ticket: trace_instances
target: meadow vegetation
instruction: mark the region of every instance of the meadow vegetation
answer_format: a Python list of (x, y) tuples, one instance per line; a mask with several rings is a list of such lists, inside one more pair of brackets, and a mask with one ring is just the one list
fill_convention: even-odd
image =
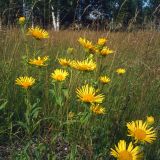
[[(120, 160), (136, 160), (139, 158), (147, 160), (158, 160), (160, 156), (159, 126), (160, 124), (160, 95), (159, 91), (160, 85), (160, 33), (155, 31), (121, 32), (97, 31), (82, 30), (84, 31), (76, 31), (66, 30), (58, 32), (49, 31), (44, 33), (45, 37), (36, 38), (32, 31), (28, 32), (31, 36), (26, 35), (28, 29), (21, 28), (1, 31), (0, 44), (0, 68), (1, 68), (0, 81), (0, 158), (5, 159), (26, 160), (30, 159), (45, 160), (63, 159), (76, 160), (82, 159), (91, 160), (111, 160), (119, 157)], [(107, 45), (104, 55), (99, 54), (100, 50)], [(114, 152), (115, 146), (119, 143), (118, 149)], [(130, 150), (123, 146), (130, 144)], [(98, 38), (106, 38), (100, 40), (97, 45)], [(120, 67), (123, 70), (117, 71)], [(27, 77), (32, 77), (32, 79), (27, 79)], [(140, 128), (137, 132), (136, 127)], [(137, 147), (133, 152), (130, 151)]]

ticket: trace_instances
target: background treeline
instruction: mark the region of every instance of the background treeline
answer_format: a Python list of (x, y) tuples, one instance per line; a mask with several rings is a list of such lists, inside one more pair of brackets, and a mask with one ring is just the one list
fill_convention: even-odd
[[(98, 10), (107, 16), (103, 19), (98, 19), (94, 25), (103, 24), (102, 26), (110, 28), (127, 28), (132, 26), (145, 27), (148, 25), (152, 25), (156, 28), (158, 28), (160, 24), (160, 0), (95, 0), (37, 0), (0, 0), (0, 27), (5, 26), (15, 26), (17, 23), (17, 18), (23, 15), (27, 17), (28, 22), (34, 25), (42, 25), (45, 27), (52, 27), (56, 30), (56, 24), (58, 29), (71, 26), (76, 27), (76, 25), (72, 25), (79, 23), (83, 26), (86, 26), (86, 24), (93, 24), (93, 21), (88, 21), (86, 18), (93, 9)], [(79, 16), (81, 18), (79, 21)]]

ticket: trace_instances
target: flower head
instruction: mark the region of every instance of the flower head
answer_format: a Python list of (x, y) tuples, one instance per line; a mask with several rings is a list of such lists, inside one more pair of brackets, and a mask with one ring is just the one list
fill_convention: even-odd
[(40, 67), (45, 66), (46, 66), (48, 65), (44, 63), (48, 60), (48, 56), (44, 56), (46, 57), (41, 57), (43, 58), (39, 57), (37, 59), (33, 58), (35, 59), (30, 59), (29, 63), (36, 66)]
[(33, 77), (29, 77), (25, 76), (26, 77), (20, 77), (15, 80), (15, 84), (16, 84), (22, 87), (23, 88), (27, 89), (32, 86), (35, 82), (35, 79)]
[(51, 74), (51, 78), (52, 78), (57, 81), (64, 81), (68, 75), (69, 75), (67, 71), (61, 69), (58, 69), (54, 70), (55, 71)]
[(70, 60), (68, 60), (65, 58), (59, 58), (58, 60), (60, 64), (60, 65), (65, 66), (70, 66)]
[(91, 105), (90, 110), (94, 113), (100, 115), (101, 114), (105, 114), (106, 111), (104, 107), (100, 106), (99, 105), (99, 104), (95, 105)]
[(30, 35), (34, 37), (35, 39), (40, 40), (44, 39), (49, 38), (49, 36), (48, 32), (43, 29), (42, 29), (38, 27), (34, 27), (36, 28), (33, 27), (31, 28), (29, 28), (28, 31), (27, 35)]
[(117, 74), (121, 75), (125, 73), (126, 71), (126, 70), (122, 68), (119, 68), (116, 70)]
[(23, 25), (25, 22), (25, 17), (23, 16), (21, 17), (19, 17), (18, 21), (20, 25)]
[(83, 71), (91, 71), (95, 69), (96, 69), (96, 63), (92, 61), (94, 60), (91, 59), (85, 59), (87, 60), (79, 61), (72, 61), (71, 66), (72, 67), (78, 70)]
[(110, 82), (111, 81), (109, 77), (105, 76), (101, 76), (100, 78), (100, 82), (105, 84)]
[(118, 160), (138, 160), (142, 159), (142, 154), (141, 150), (139, 146), (134, 147), (132, 142), (131, 141), (127, 147), (127, 145), (125, 140), (121, 140), (118, 142), (118, 146), (115, 145), (115, 149), (112, 149), (111, 147), (111, 152), (110, 152), (112, 156), (113, 156)]
[(87, 50), (85, 51), (94, 52), (95, 51), (95, 47), (92, 43), (92, 42), (89, 41), (84, 38), (82, 38), (80, 37), (78, 41), (83, 47), (85, 49)]
[(103, 56), (109, 55), (109, 54), (113, 53), (113, 50), (112, 50), (107, 47), (103, 47), (103, 49), (99, 52), (97, 52)]
[(104, 44), (108, 41), (107, 40), (106, 38), (99, 38), (97, 44), (101, 46), (106, 45)]
[(80, 100), (83, 102), (90, 103), (102, 103), (103, 99), (104, 101), (104, 96), (105, 95), (101, 94), (96, 95), (97, 92), (95, 88), (91, 86), (90, 87), (87, 83), (87, 85), (85, 85), (80, 88), (79, 88), (76, 90), (77, 96), (79, 99)]
[(152, 143), (156, 138), (156, 133), (154, 129), (152, 128), (154, 127), (149, 127), (148, 123), (146, 122), (141, 121), (143, 120), (136, 120), (138, 121), (134, 121), (127, 123), (128, 133), (129, 133), (128, 136), (134, 137), (135, 141), (138, 142), (138, 141)]
[(154, 117), (152, 116), (147, 116), (146, 120), (149, 125), (152, 125), (154, 122)]

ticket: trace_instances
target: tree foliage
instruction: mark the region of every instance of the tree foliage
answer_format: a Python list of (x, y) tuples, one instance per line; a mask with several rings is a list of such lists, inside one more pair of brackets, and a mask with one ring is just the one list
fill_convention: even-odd
[[(160, 10), (160, 0), (104, 0), (97, 0), (99, 1), (91, 0), (0, 0), (0, 19), (2, 24), (10, 26), (11, 25), (15, 25), (17, 18), (26, 14), (27, 14), (29, 21), (33, 23), (40, 24), (44, 26), (52, 25), (52, 12), (54, 12), (56, 17), (59, 10), (60, 12), (60, 21), (61, 25), (65, 25), (70, 24), (78, 18), (76, 17), (78, 10), (78, 8), (81, 7), (81, 15), (88, 11), (98, 8), (102, 12), (106, 14), (112, 20), (117, 23), (121, 23), (124, 27), (128, 26), (130, 22), (134, 19), (137, 24), (142, 24), (146, 19), (151, 20), (158, 19)], [(89, 8), (91, 10), (86, 10)], [(81, 6), (78, 4), (82, 4)], [(51, 7), (54, 6), (54, 10), (53, 7)]]

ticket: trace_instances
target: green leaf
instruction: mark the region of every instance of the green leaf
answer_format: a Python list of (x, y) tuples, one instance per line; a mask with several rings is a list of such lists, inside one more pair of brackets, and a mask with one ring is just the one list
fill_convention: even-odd
[(68, 89), (62, 89), (62, 90), (64, 97), (68, 98), (69, 97), (69, 93)]
[(0, 110), (4, 109), (6, 106), (8, 102), (7, 100), (2, 104), (0, 106)]

